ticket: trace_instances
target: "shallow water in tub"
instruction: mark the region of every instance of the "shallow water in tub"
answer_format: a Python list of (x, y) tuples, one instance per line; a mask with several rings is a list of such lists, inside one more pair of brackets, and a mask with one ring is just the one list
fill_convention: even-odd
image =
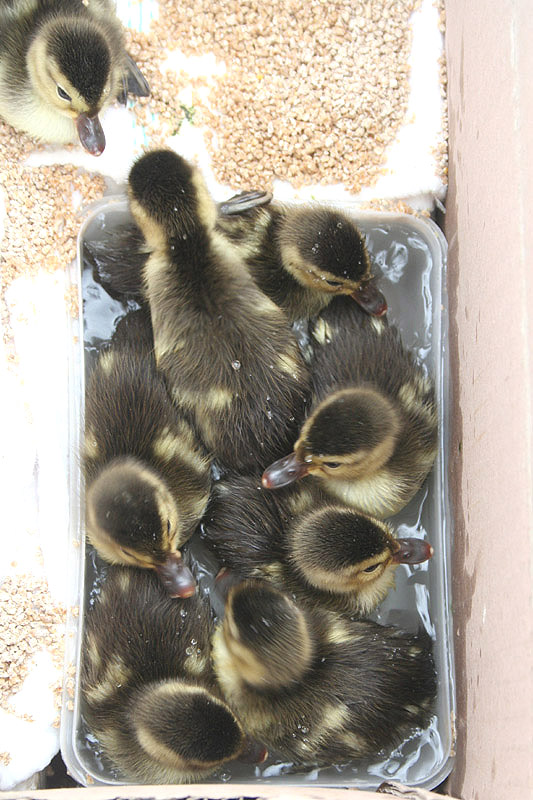
[[(372, 617), (381, 623), (391, 624), (413, 631), (422, 626), (433, 636), (439, 686), (435, 717), (427, 730), (415, 733), (392, 753), (380, 753), (371, 761), (361, 761), (319, 769), (297, 770), (291, 764), (268, 761), (260, 766), (233, 764), (217, 771), (211, 781), (315, 782), (319, 785), (355, 785), (361, 788), (375, 787), (387, 778), (411, 784), (434, 786), (433, 776), (437, 776), (448, 758), (452, 736), (450, 714), (450, 655), (447, 642), (446, 569), (444, 548), (446, 501), (444, 463), (441, 458), (426, 483), (405, 509), (392, 520), (399, 536), (423, 537), (433, 544), (436, 553), (431, 561), (417, 566), (400, 565), (396, 573), (396, 586)], [(399, 326), (403, 340), (436, 379), (437, 393), (442, 385), (441, 364), (441, 333), (438, 323), (440, 308), (440, 264), (435, 265), (435, 247), (427, 233), (405, 217), (385, 223), (362, 217), (357, 222), (366, 236), (375, 274), (388, 301), (390, 322)], [(85, 263), (82, 276), (84, 358), (86, 371), (91, 369), (98, 350), (111, 336), (119, 319), (138, 304), (113, 300), (94, 279), (90, 265)], [(96, 782), (120, 782), (81, 717), (75, 724), (74, 740), (81, 769)], [(222, 603), (214, 588), (213, 575), (217, 568), (216, 562), (196, 533), (188, 548), (201, 591), (210, 594), (215, 613), (222, 613)], [(84, 231), (85, 240), (99, 241), (104, 232), (127, 219), (124, 207), (115, 207), (94, 216)], [(92, 604), (99, 590), (105, 568), (88, 547), (86, 562), (86, 603)], [(305, 345), (305, 331), (298, 337)], [(438, 290), (438, 301), (433, 300)]]

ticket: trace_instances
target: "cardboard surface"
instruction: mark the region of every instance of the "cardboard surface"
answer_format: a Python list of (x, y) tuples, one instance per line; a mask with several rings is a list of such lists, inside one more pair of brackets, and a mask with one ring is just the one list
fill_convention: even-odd
[(529, 0), (497, 3), (467, 3), (450, 0), (446, 3), (450, 141), (450, 184), (447, 202), (446, 228), (449, 244), (449, 285), (452, 376), (454, 388), (454, 417), (451, 463), (452, 494), (456, 511), (453, 573), (456, 666), (458, 683), (457, 761), (450, 783), (451, 791), (465, 800), (508, 800), (533, 797), (533, 608), (532, 391), (533, 225), (533, 97), (531, 90), (533, 25)]
[[(376, 800), (376, 793), (352, 789), (332, 789), (267, 786), (258, 787), (247, 784), (227, 786), (218, 786), (197, 784), (178, 786), (121, 786), (119, 795), (114, 787), (47, 790), (28, 792), (16, 792), (2, 797), (18, 800), (118, 800), (122, 798), (130, 800), (205, 800), (268, 800)], [(430, 800), (435, 797), (444, 799), (442, 795), (420, 789), (412, 789), (396, 783), (388, 783), (383, 785), (380, 795), (402, 797), (406, 800)]]

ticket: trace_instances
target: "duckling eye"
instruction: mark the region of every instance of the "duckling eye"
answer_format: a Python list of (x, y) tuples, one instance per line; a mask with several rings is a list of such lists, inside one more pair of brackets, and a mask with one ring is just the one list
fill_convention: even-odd
[(71, 98), (65, 90), (59, 85), (57, 85), (57, 93), (60, 98), (66, 101), (71, 102)]
[(341, 463), (337, 462), (323, 462), (323, 466), (330, 468), (335, 469), (341, 466)]
[(326, 283), (331, 286), (336, 287), (341, 285), (341, 282), (339, 281), (326, 280)]
[(171, 524), (170, 520), (167, 520), (167, 533), (170, 534), (171, 528)]
[(368, 567), (363, 570), (366, 573), (370, 573), (376, 570), (380, 565), (379, 563), (377, 564), (375, 564)]

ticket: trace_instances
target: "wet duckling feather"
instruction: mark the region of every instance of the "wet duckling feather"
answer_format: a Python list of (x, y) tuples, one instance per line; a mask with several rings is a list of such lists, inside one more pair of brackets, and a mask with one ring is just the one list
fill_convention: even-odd
[(367, 621), (356, 621), (309, 607), (298, 606), (291, 598), (265, 582), (249, 581), (232, 588), (228, 596), (224, 621), (218, 626), (213, 639), (213, 659), (217, 675), (227, 701), (252, 735), (259, 737), (269, 749), (298, 764), (334, 764), (353, 758), (369, 757), (397, 746), (417, 729), (424, 728), (430, 723), (436, 687), (431, 638), (424, 632), (413, 634)]
[(272, 453), (282, 454), (285, 442), (291, 440), (303, 415), (308, 389), (308, 373), (283, 312), (256, 287), (239, 258), (215, 230), (217, 209), (209, 195), (200, 172), (172, 151), (150, 152), (135, 163), (129, 177), (131, 212), (144, 235), (151, 253), (144, 270), (145, 293), (150, 305), (154, 328), (155, 350), (158, 365), (164, 373), (175, 401), (190, 413), (207, 447), (224, 467), (240, 472), (264, 467)]
[(172, 590), (173, 565), (177, 549), (190, 538), (206, 507), (211, 483), (210, 462), (190, 425), (171, 400), (162, 375), (156, 368), (149, 311), (142, 309), (129, 314), (121, 320), (108, 348), (103, 351), (89, 377), (86, 390), (85, 435), (83, 454), (87, 497), (87, 531), (89, 539), (103, 558), (113, 563), (128, 564), (156, 569)]
[(211, 773), (219, 765), (238, 756), (244, 747), (245, 739), (242, 727), (221, 697), (214, 678), (210, 660), (211, 616), (207, 601), (197, 596), (184, 600), (170, 599), (153, 573), (133, 568), (110, 567), (104, 585), (87, 614), (82, 669), (82, 691), (83, 713), (91, 731), (123, 780), (147, 783), (175, 783), (196, 781)]

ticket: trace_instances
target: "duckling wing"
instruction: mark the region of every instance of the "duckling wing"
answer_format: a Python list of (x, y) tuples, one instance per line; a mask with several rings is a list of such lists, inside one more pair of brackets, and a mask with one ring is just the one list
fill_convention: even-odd
[(125, 77), (127, 94), (139, 97), (146, 97), (150, 96), (150, 87), (146, 79), (132, 57), (126, 51), (125, 56)]
[(227, 216), (238, 215), (257, 207), (269, 204), (272, 199), (272, 194), (267, 191), (258, 190), (243, 191), (236, 194), (227, 200), (221, 203), (218, 207), (218, 213)]

